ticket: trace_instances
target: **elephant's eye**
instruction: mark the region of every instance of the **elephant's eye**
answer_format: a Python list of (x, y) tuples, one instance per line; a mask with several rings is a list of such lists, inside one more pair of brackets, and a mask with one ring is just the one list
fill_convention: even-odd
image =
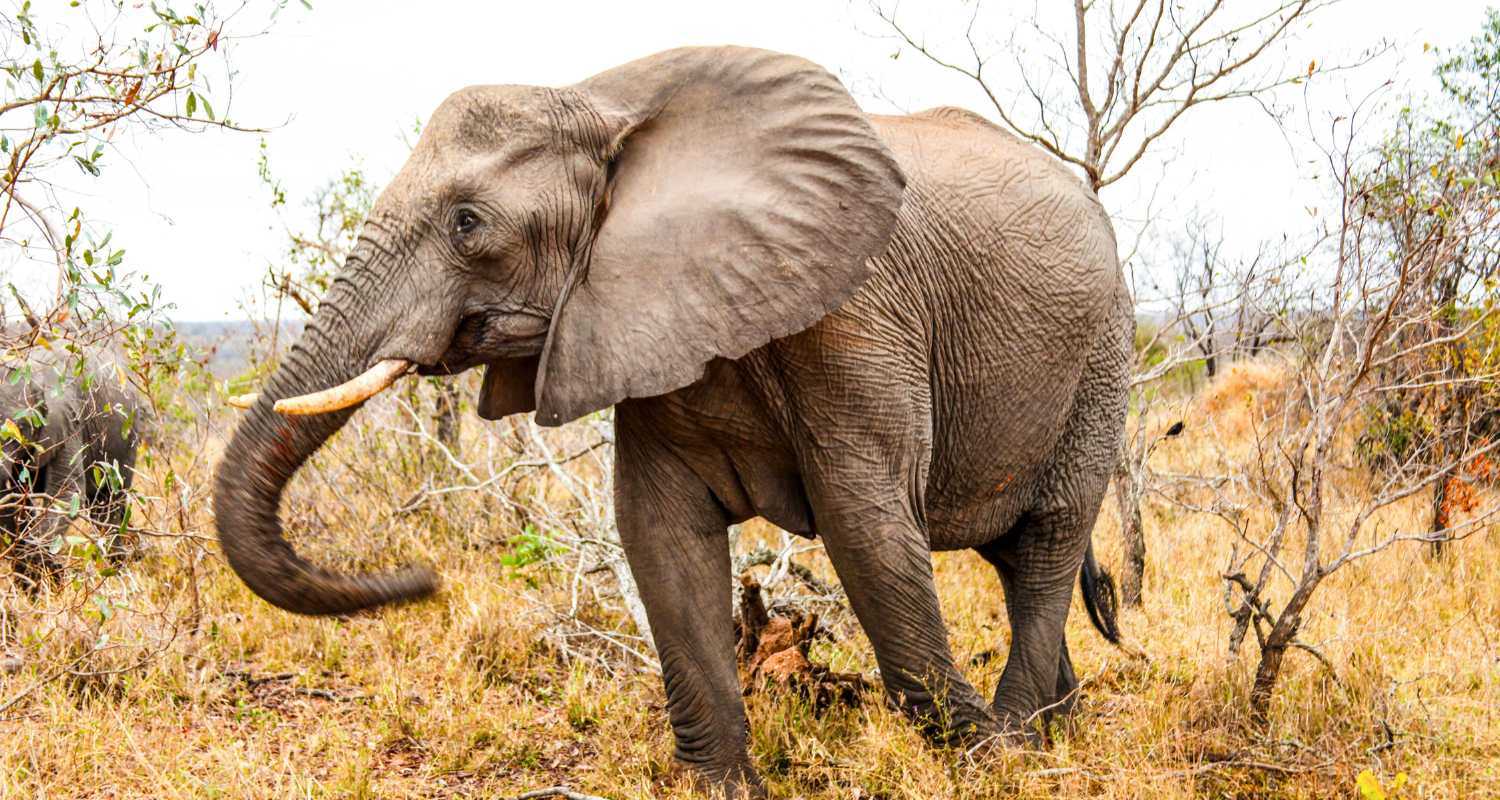
[(466, 208), (461, 208), (456, 211), (453, 216), (453, 231), (455, 235), (462, 236), (467, 235), (477, 228), (480, 222), (478, 215), (470, 209)]

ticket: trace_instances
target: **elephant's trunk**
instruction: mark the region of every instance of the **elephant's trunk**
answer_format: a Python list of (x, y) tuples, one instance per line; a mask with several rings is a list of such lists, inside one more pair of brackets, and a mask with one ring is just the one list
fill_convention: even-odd
[(314, 566), (299, 556), (283, 538), (278, 512), (283, 489), (299, 467), (352, 416), (354, 407), (319, 415), (291, 417), (275, 413), (272, 406), (278, 399), (303, 395), (348, 382), (366, 369), (388, 332), (372, 321), (365, 304), (373, 293), (355, 291), (354, 284), (367, 284), (368, 273), (358, 272), (338, 279), (295, 346), (286, 355), (235, 432), (217, 472), (214, 506), (220, 543), (230, 565), (252, 591), (275, 606), (297, 613), (323, 615), (350, 613), (375, 606), (420, 598), (433, 592), (438, 584), (432, 571), (424, 567), (410, 567), (384, 574), (344, 575)]

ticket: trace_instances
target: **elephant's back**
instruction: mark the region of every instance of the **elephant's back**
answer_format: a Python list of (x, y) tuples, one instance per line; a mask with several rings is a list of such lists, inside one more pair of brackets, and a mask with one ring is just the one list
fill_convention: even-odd
[(908, 181), (904, 215), (894, 236), (897, 242), (941, 237), (946, 248), (969, 257), (951, 267), (999, 287), (1002, 280), (1017, 292), (1097, 312), (1104, 308), (1122, 283), (1112, 225), (1093, 191), (1056, 159), (968, 110), (943, 107), (905, 116), (875, 116), (870, 119), (896, 157)]
[[(896, 295), (919, 308), (932, 391), (934, 452), (926, 489), (934, 546), (967, 547), (966, 536), (987, 536), (986, 526), (1006, 526), (1025, 509), (1030, 480), (1044, 471), (1073, 407), (1086, 360), (1095, 345), (1109, 338), (1124, 283), (1117, 259), (1112, 227), (1092, 191), (1054, 159), (968, 111), (946, 108), (903, 117), (874, 117), (873, 121), (909, 180), (899, 223), (886, 254), (872, 264), (875, 273), (865, 291), (873, 297)], [(946, 542), (945, 527), (960, 539)]]

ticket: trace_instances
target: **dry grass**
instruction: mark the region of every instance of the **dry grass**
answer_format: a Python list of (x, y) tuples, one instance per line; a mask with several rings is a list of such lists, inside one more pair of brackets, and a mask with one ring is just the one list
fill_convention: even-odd
[[(207, 542), (181, 535), (212, 536), (209, 482), (231, 415), (218, 411), (159, 444), (141, 482), (149, 553), (124, 575), (81, 582), (35, 602), (10, 594), (3, 602), (4, 646), (22, 655), (27, 666), (0, 681), (0, 731), (0, 797), (490, 797), (558, 783), (610, 797), (694, 797), (673, 764), (660, 680), (604, 647), (598, 660), (569, 659), (549, 638), (549, 612), (573, 604), (575, 576), (555, 562), (505, 565), (526, 512), (499, 508), (474, 492), (442, 495), (411, 514), (394, 511), (442, 466), (435, 455), (384, 429), (394, 410), (369, 409), (294, 484), (286, 510), (303, 552), (324, 563), (370, 567), (421, 558), (435, 562), (447, 584), (436, 601), (343, 620), (299, 618), (277, 611), (245, 591)], [(753, 754), (775, 796), (817, 798), (1356, 797), (1355, 776), (1366, 768), (1388, 783), (1399, 770), (1410, 774), (1406, 797), (1500, 797), (1500, 536), (1487, 531), (1455, 547), (1451, 559), (1428, 561), (1417, 544), (1399, 546), (1340, 571), (1322, 588), (1301, 634), (1335, 665), (1336, 676), (1304, 652), (1292, 654), (1267, 732), (1253, 729), (1245, 709), (1255, 644), (1236, 662), (1227, 662), (1222, 571), (1231, 535), (1218, 521), (1152, 499), (1146, 509), (1149, 561), (1144, 609), (1124, 613), (1123, 632), (1140, 658), (1104, 643), (1077, 607), (1069, 623), (1069, 642), (1085, 686), (1081, 709), (1044, 750), (989, 753), (976, 759), (932, 747), (877, 699), (816, 717), (796, 695), (752, 696)], [(938, 554), (935, 567), (953, 648), (982, 692), (992, 692), (1004, 660), (973, 657), (1008, 643), (1001, 590), (992, 570), (971, 553)], [(1199, 398), (1185, 434), (1162, 445), (1153, 463), (1162, 472), (1188, 472), (1240, 452), (1255, 389), (1276, 382), (1272, 374), (1235, 370)], [(836, 639), (815, 653), (840, 670), (873, 671), (871, 648), (846, 615), (834, 617)], [(603, 630), (630, 628), (618, 605), (585, 593), (578, 613)], [(494, 454), (513, 433), (466, 420), (465, 453)], [(1104, 563), (1118, 562), (1116, 513), (1107, 502), (1095, 535)], [(1387, 513), (1382, 525), (1421, 524), (1419, 501)], [(517, 498), (546, 496), (546, 481), (529, 477), (516, 486)], [(773, 534), (758, 525), (740, 540), (742, 550)], [(803, 559), (828, 575), (826, 562), (814, 552)], [(102, 623), (95, 593), (112, 598)]]

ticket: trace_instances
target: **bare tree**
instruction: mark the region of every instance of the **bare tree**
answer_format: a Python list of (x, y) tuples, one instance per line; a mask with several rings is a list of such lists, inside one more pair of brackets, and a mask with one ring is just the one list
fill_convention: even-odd
[[(1016, 31), (1003, 47), (989, 45), (979, 25), (982, 3), (974, 1), (961, 44), (948, 49), (929, 46), (926, 31), (913, 30), (902, 18), (900, 5), (873, 1), (872, 9), (903, 42), (932, 62), (977, 84), (1004, 126), (1080, 170), (1096, 191), (1119, 181), (1154, 148), (1185, 113), (1194, 107), (1240, 99), (1264, 99), (1271, 91), (1352, 65), (1330, 66), (1316, 62), (1292, 68), (1277, 60), (1298, 27), (1339, 0), (1274, 0), (1250, 3), (1203, 0), (1187, 3), (1162, 0), (1073, 0), (1071, 20), (1054, 22), (1033, 16), (1026, 31)], [(1043, 42), (1042, 50), (1032, 53), (1022, 42), (1023, 38)], [(997, 63), (1000, 54), (1013, 56), (1013, 64)]]
[[(1324, 580), (1343, 566), (1404, 541), (1430, 541), (1459, 539), (1481, 528), (1500, 508), (1474, 499), (1437, 531), (1393, 529), (1380, 512), (1484, 461), (1500, 439), (1450, 450), (1439, 437), (1416, 441), (1366, 480), (1359, 474), (1360, 429), (1370, 408), (1396, 400), (1413, 401), (1436, 387), (1456, 393), (1488, 387), (1500, 376), (1500, 341), (1490, 333), (1497, 312), (1492, 299), (1475, 294), (1457, 299), (1459, 322), (1434, 337), (1434, 322), (1449, 311), (1422, 300), (1430, 270), (1462, 261), (1476, 240), (1492, 235), (1498, 207), (1477, 182), (1447, 195), (1454, 225), (1432, 226), (1415, 239), (1393, 238), (1383, 204), (1390, 174), (1389, 151), (1359, 152), (1357, 132), (1369, 116), (1364, 107), (1334, 120), (1326, 153), (1330, 175), (1339, 191), (1338, 214), (1308, 257), (1316, 272), (1295, 294), (1294, 310), (1276, 317), (1273, 325), (1291, 345), (1274, 353), (1289, 377), (1279, 398), (1254, 417), (1254, 456), (1220, 476), (1204, 476), (1180, 500), (1185, 507), (1216, 514), (1237, 538), (1224, 571), (1226, 609), (1234, 621), (1229, 640), (1229, 653), (1237, 653), (1248, 631), (1254, 633), (1261, 650), (1249, 701), (1255, 718), (1265, 721), (1287, 650), (1303, 649), (1333, 668), (1314, 647), (1297, 638), (1311, 600)], [(1486, 366), (1455, 372), (1447, 368), (1443, 354), (1452, 346), (1463, 348), (1470, 363)]]
[[(1127, 606), (1140, 606), (1147, 559), (1141, 505), (1146, 493), (1157, 489), (1158, 479), (1149, 462), (1161, 441), (1181, 434), (1190, 416), (1191, 387), (1201, 367), (1211, 378), (1222, 360), (1246, 349), (1246, 338), (1264, 343), (1267, 312), (1255, 310), (1263, 306), (1279, 265), (1270, 247), (1262, 246), (1244, 263), (1226, 264), (1219, 258), (1223, 240), (1211, 232), (1211, 224), (1201, 215), (1195, 215), (1172, 245), (1174, 286), (1164, 292), (1154, 283), (1148, 284), (1154, 295), (1145, 304), (1162, 312), (1138, 325), (1135, 368), (1130, 389), (1135, 423), (1128, 427), (1114, 474), (1114, 492), (1121, 515), (1121, 536), (1124, 554), (1120, 580), (1120, 601)], [(1179, 406), (1166, 423), (1151, 423), (1163, 406)]]

